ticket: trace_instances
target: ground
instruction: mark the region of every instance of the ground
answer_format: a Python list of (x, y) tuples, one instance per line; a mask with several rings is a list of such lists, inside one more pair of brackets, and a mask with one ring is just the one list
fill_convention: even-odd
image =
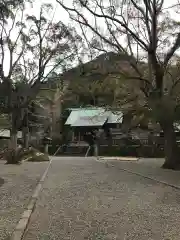
[[(93, 240), (161, 240), (179, 240), (180, 232), (179, 224), (180, 214), (180, 191), (160, 183), (120, 170), (121, 167), (124, 167), (147, 173), (149, 168), (152, 175), (153, 170), (147, 164), (115, 163), (116, 167), (112, 167), (103, 163), (97, 162), (92, 158), (55, 158), (50, 168), (41, 193), (38, 199), (35, 210), (31, 218), (24, 240), (82, 240), (86, 239)], [(176, 179), (180, 172), (173, 173), (165, 171), (166, 174), (160, 178), (173, 178), (174, 175)], [(156, 169), (153, 173), (157, 174)]]
[(24, 163), (20, 165), (5, 165), (5, 161), (0, 160), (0, 165), (0, 240), (4, 240), (9, 239), (16, 225), (19, 220), (22, 213), (27, 206), (35, 187), (40, 179), (48, 164), (49, 163)]

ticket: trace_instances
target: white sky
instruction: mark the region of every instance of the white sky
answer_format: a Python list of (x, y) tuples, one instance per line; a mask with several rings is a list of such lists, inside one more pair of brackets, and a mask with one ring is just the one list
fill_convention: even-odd
[[(36, 2), (35, 12), (38, 12), (38, 10), (40, 7), (42, 3), (51, 3), (56, 9), (56, 19), (60, 19), (66, 21), (64, 22), (69, 22), (69, 20), (67, 12), (63, 9), (62, 8), (56, 1), (57, 0), (38, 0), (34, 1)], [(164, 0), (164, 7), (167, 8), (177, 3), (177, 0)], [(73, 0), (64, 0), (64, 3), (68, 5), (71, 5), (72, 1)]]
[[(55, 19), (55, 21), (61, 20), (62, 21), (66, 24), (70, 23), (72, 26), (72, 24), (78, 28), (79, 30), (78, 24), (73, 22), (69, 19), (69, 15), (68, 14), (56, 1), (57, 0), (36, 0), (35, 9), (34, 8), (34, 13), (38, 13), (38, 9), (39, 9), (42, 3), (51, 3), (54, 7), (56, 11), (54, 19)], [(167, 9), (178, 3), (179, 0), (164, 0), (164, 3), (163, 8), (165, 8)], [(171, 14), (171, 18), (173, 15), (173, 18), (177, 20), (178, 19), (180, 18), (180, 14), (176, 14), (174, 11), (174, 9), (170, 10), (169, 10)], [(71, 6), (73, 0), (61, 0), (63, 1), (65, 5), (70, 6)], [(102, 19), (98, 19), (98, 22), (101, 27), (101, 22), (103, 22), (103, 20)], [(90, 31), (89, 32), (88, 30), (87, 35), (90, 39)], [(121, 41), (125, 41), (122, 38), (121, 36)], [(106, 0), (102, 0), (105, 2), (106, 2)], [(102, 28), (103, 30), (103, 26), (102, 24)], [(88, 20), (90, 20), (89, 18)], [(87, 17), (88, 19), (88, 16)]]
[[(31, 12), (36, 15), (37, 14), (38, 14), (40, 7), (43, 3), (48, 3), (52, 4), (56, 11), (54, 19), (57, 20), (61, 20), (66, 23), (69, 23), (69, 20), (68, 13), (61, 7), (60, 6), (56, 1), (57, 0), (35, 0), (34, 7), (32, 10), (31, 8), (29, 13)], [(66, 1), (70, 2), (73, 0), (68, 0)]]
[[(66, 24), (71, 24), (72, 26), (72, 22), (70, 21), (68, 13), (55, 1), (57, 0), (35, 0), (35, 3), (33, 4), (33, 8), (29, 8), (27, 12), (29, 13), (27, 14), (32, 14), (37, 15), (39, 14), (40, 6), (44, 3), (48, 3), (52, 4), (55, 10), (54, 22), (60, 20)], [(177, 0), (165, 0), (165, 2), (164, 7), (167, 8), (172, 5), (177, 3)], [(64, 0), (64, 3), (70, 5), (71, 5), (72, 1), (73, 0)], [(179, 18), (180, 16), (176, 15), (173, 13), (174, 18)], [(105, 1), (107, 0), (103, 0)]]

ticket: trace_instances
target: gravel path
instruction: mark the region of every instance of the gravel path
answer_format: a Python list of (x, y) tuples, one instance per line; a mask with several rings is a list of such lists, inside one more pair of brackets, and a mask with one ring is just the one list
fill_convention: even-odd
[(179, 240), (180, 232), (179, 224), (180, 214), (180, 192), (171, 188), (147, 179), (121, 171), (116, 168), (112, 168), (97, 162), (90, 158), (59, 158), (58, 160), (54, 160), (50, 169), (37, 203), (36, 208), (30, 221), (29, 227), (26, 233), (24, 240), (99, 240), (174, 240)]
[(113, 164), (116, 168), (120, 168), (129, 170), (149, 177), (154, 178), (160, 181), (166, 182), (173, 185), (180, 187), (180, 171), (176, 171), (164, 169), (161, 168), (162, 164), (163, 166), (164, 159), (153, 159), (151, 158), (147, 159), (143, 159), (143, 158), (138, 161), (129, 161), (131, 162), (125, 161), (116, 161), (118, 160), (112, 161), (113, 160), (108, 161), (108, 162)]
[(24, 163), (20, 165), (5, 165), (3, 161), (0, 161), (0, 240), (8, 240), (11, 234), (20, 218), (20, 217), (28, 203), (38, 181), (46, 168), (48, 163)]

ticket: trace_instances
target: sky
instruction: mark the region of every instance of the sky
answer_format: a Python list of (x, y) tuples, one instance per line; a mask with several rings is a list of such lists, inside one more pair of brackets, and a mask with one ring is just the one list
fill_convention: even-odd
[[(66, 23), (69, 23), (69, 18), (68, 13), (55, 1), (57, 0), (35, 0), (34, 7), (33, 9), (30, 9), (29, 13), (32, 12), (34, 14), (38, 14), (40, 7), (43, 3), (48, 3), (52, 4), (55, 10), (56, 10), (54, 18), (56, 22), (56, 20), (62, 20)], [(66, 1), (70, 2), (73, 0), (67, 0)]]
[[(49, 2), (53, 5), (55, 9), (55, 13), (54, 20), (56, 21), (60, 20), (64, 22), (65, 24), (69, 24), (69, 22), (72, 26), (72, 22), (69, 18), (69, 17), (68, 13), (55, 1), (57, 0), (36, 0), (35, 9), (33, 10), (36, 14), (42, 3), (49, 3)], [(173, 5), (177, 4), (178, 0), (164, 0), (164, 8), (168, 8), (167, 9)], [(173, 9), (168, 11), (171, 13), (171, 17), (173, 16), (174, 19), (179, 19), (179, 15), (175, 13)], [(63, 0), (65, 5), (70, 6), (71, 6), (73, 0)], [(100, 25), (103, 29), (103, 24), (101, 24), (102, 19), (98, 19), (98, 23), (100, 23)], [(89, 21), (92, 21), (92, 19), (90, 19), (90, 16), (86, 15)], [(73, 23), (77, 28), (78, 30), (79, 28), (78, 24), (74, 23)], [(87, 37), (91, 38), (90, 37), (90, 33), (87, 33)], [(121, 38), (121, 41), (123, 41), (125, 40)], [(105, 2), (108, 0), (102, 0)]]
[[(51, 3), (53, 6), (55, 10), (54, 21), (58, 21), (60, 20), (64, 22), (66, 24), (71, 24), (72, 26), (72, 22), (70, 21), (68, 13), (55, 1), (57, 0), (35, 0), (34, 7), (32, 8), (28, 8), (27, 11), (28, 14), (32, 14), (37, 15), (39, 14), (40, 6), (44, 3)], [(165, 2), (164, 7), (167, 8), (173, 4), (176, 4), (177, 2), (177, 0), (165, 0)], [(64, 2), (69, 5), (72, 3), (72, 0), (65, 0)], [(180, 17), (173, 13), (174, 18), (177, 19)], [(8, 59), (7, 57), (7, 61), (8, 63)], [(103, 0), (105, 1), (107, 0)], [(88, 15), (87, 17), (89, 17)]]
[[(62, 7), (55, 1), (57, 0), (36, 0), (36, 5), (35, 12), (39, 10), (37, 9), (40, 8), (41, 4), (44, 3), (51, 3), (56, 9), (56, 18), (59, 19), (59, 17), (62, 17), (60, 18), (67, 22), (69, 21), (68, 15), (64, 9), (62, 9)], [(167, 8), (177, 3), (177, 0), (164, 0), (164, 7)], [(64, 3), (70, 6), (72, 2), (72, 0), (64, 0)], [(107, 0), (103, 0), (105, 1)]]
[[(51, 3), (53, 6), (55, 10), (55, 14), (54, 19), (56, 21), (60, 20), (64, 22), (66, 24), (72, 24), (72, 22), (69, 17), (68, 13), (55, 1), (57, 0), (35, 0), (34, 9), (31, 9), (31, 10), (34, 14), (38, 14), (39, 9), (42, 3)], [(177, 2), (180, 0), (164, 0), (164, 8), (168, 8), (167, 9), (171, 6), (178, 3)], [(171, 12), (171, 17), (173, 16), (174, 19), (179, 19), (179, 15), (174, 12), (173, 10), (169, 10), (170, 14)], [(73, 0), (63, 0), (64, 4), (68, 6), (71, 6)], [(87, 15), (88, 20), (90, 20), (90, 15), (87, 14), (86, 17)], [(73, 24), (78, 28), (78, 25), (74, 23)], [(99, 24), (99, 21), (101, 25), (101, 21), (99, 18), (98, 21)], [(106, 1), (108, 0), (104, 0), (102, 1)], [(103, 28), (103, 25), (102, 26)]]

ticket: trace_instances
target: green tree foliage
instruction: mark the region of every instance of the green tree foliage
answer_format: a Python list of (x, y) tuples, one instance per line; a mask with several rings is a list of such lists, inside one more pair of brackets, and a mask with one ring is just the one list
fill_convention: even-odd
[(166, 160), (162, 167), (174, 169), (179, 168), (180, 164), (174, 129), (174, 121), (177, 119), (179, 106), (179, 59), (178, 50), (180, 46), (180, 27), (179, 22), (173, 17), (179, 13), (180, 4), (178, 0), (174, 5), (167, 6), (167, 1), (161, 0), (124, 0), (120, 1), (112, 0), (108, 1), (94, 0), (90, 1), (78, 0), (74, 0), (71, 6), (61, 0), (56, 0), (62, 7), (67, 10), (73, 20), (78, 23), (83, 33), (89, 31), (89, 38), (88, 45), (97, 52), (107, 51), (109, 49), (119, 54), (124, 54), (127, 56), (126, 63), (126, 67), (117, 66), (113, 71), (117, 71), (129, 81), (131, 79), (143, 95), (143, 99), (144, 105), (154, 120), (159, 123), (164, 133), (165, 143), (164, 147)]
[(49, 135), (49, 137), (54, 138), (55, 136), (55, 138), (59, 137), (61, 130), (61, 117), (63, 109), (63, 102), (65, 101), (66, 95), (67, 87), (59, 84), (51, 88), (41, 88), (35, 101), (34, 101), (36, 105), (39, 110), (37, 113), (37, 117), (43, 126), (44, 130), (48, 129)]
[(18, 129), (22, 126), (23, 119), (27, 112), (27, 108), (29, 104), (36, 96), (40, 88), (42, 82), (46, 80), (51, 73), (65, 66), (66, 62), (71, 61), (74, 59), (75, 48), (74, 39), (76, 35), (74, 29), (70, 28), (60, 21), (55, 22), (53, 18), (55, 9), (49, 4), (43, 4), (39, 10), (39, 14), (35, 15), (27, 15), (27, 9), (35, 6), (28, 1), (21, 2), (19, 0), (17, 5), (15, 1), (2, 1), (3, 7), (1, 10), (0, 27), (0, 95), (2, 99), (0, 106), (0, 111), (9, 115), (11, 127), (11, 131), (13, 138), (12, 144), (13, 148), (16, 148), (17, 142), (16, 134)]

